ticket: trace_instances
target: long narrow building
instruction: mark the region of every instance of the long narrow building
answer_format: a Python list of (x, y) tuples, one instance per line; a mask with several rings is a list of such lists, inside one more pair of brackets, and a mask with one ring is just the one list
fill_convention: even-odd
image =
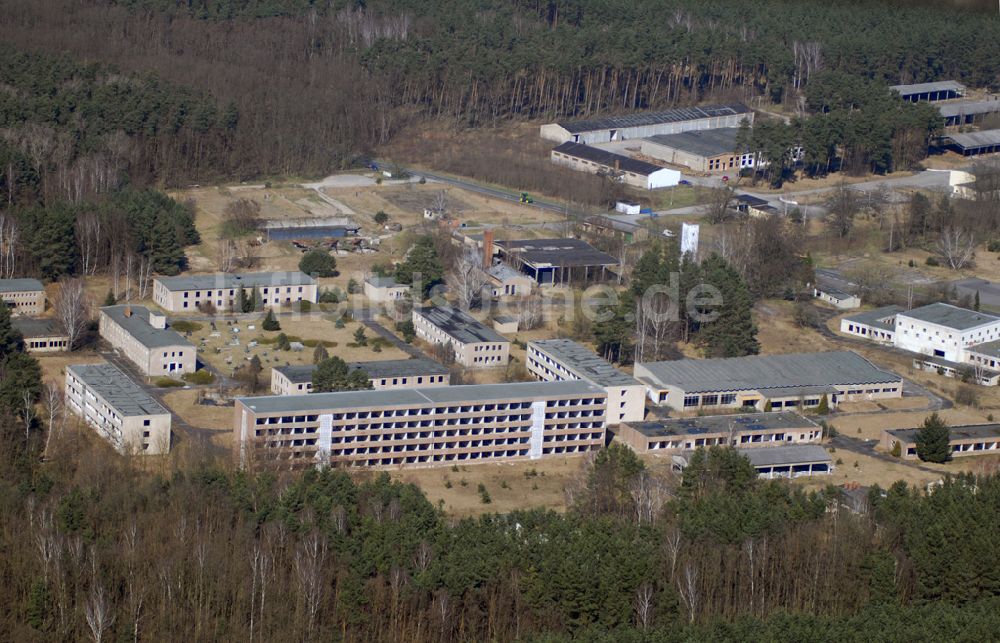
[(606, 395), (603, 389), (582, 381), (494, 384), (237, 398), (234, 411), (234, 442), (241, 467), (274, 466), (301, 467), (319, 465), (374, 467), (426, 466), (454, 462), (490, 462), (535, 459), (550, 456), (583, 453), (603, 447), (606, 435)]

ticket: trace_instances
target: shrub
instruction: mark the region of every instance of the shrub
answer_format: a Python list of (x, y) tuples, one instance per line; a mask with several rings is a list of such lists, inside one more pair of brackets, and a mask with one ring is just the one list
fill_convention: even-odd
[(820, 325), (819, 315), (816, 309), (809, 303), (800, 301), (795, 303), (793, 314), (793, 319), (798, 326), (804, 328), (814, 328)]
[(901, 457), (901, 443), (898, 441), (894, 441), (892, 447), (891, 452), (890, 452), (892, 456), (897, 458)]
[(272, 309), (268, 309), (267, 313), (261, 325), (262, 329), (266, 331), (277, 331), (281, 329), (280, 323), (279, 323), (274, 314)]
[(179, 380), (163, 376), (165, 377), (160, 377), (154, 380), (154, 386), (164, 388), (173, 387), (180, 387), (184, 386), (184, 382)]
[(928, 256), (924, 263), (928, 266), (935, 267), (940, 265), (939, 260), (933, 256)]
[(299, 269), (303, 273), (320, 277), (332, 277), (337, 275), (335, 258), (325, 251), (319, 250), (309, 250), (301, 259), (299, 263)]
[(406, 320), (402, 322), (397, 322), (395, 326), (396, 331), (400, 333), (405, 342), (409, 344), (415, 340), (416, 336), (415, 328), (413, 324), (412, 320)]
[(990, 252), (1000, 252), (1000, 239), (995, 239), (989, 241), (987, 245), (987, 250)]
[(335, 322), (335, 328), (340, 329), (342, 329), (346, 326), (342, 317), (339, 317)]
[(955, 395), (955, 402), (961, 405), (973, 407), (979, 407), (979, 394), (974, 386), (962, 384), (958, 386)]
[(817, 407), (816, 412), (819, 414), (824, 415), (829, 414), (830, 410), (828, 398), (826, 394), (823, 394)]
[(170, 324), (171, 328), (176, 331), (181, 333), (196, 332), (202, 329), (203, 325), (197, 322), (184, 320), (178, 320)]
[(193, 385), (206, 385), (214, 383), (215, 376), (210, 372), (204, 369), (200, 369), (193, 373), (187, 373), (182, 375), (182, 379), (186, 382)]
[(478, 488), (477, 488), (482, 504), (490, 504), (492, 501), (491, 497), (488, 491), (483, 483), (479, 483)]
[(363, 326), (359, 326), (355, 331), (353, 337), (354, 335), (355, 343), (359, 346), (366, 346), (368, 343), (367, 338), (365, 335), (365, 331)]
[(389, 215), (382, 210), (377, 211), (373, 217), (375, 224), (383, 225), (389, 221)]
[(357, 280), (351, 277), (348, 282), (347, 288), (348, 294), (357, 294), (362, 292), (362, 288)]
[(311, 312), (312, 302), (307, 300), (303, 300), (298, 302), (298, 306), (299, 312), (303, 313), (307, 313)]
[(322, 290), (318, 298), (319, 303), (330, 303), (335, 304), (345, 299), (342, 292), (337, 288)]
[(276, 338), (275, 343), (276, 349), (284, 351), (290, 350), (291, 344), (289, 337), (284, 333), (280, 333)]

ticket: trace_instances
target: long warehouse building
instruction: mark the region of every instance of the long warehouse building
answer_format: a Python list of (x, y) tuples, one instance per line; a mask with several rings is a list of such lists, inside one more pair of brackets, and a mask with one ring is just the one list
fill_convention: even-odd
[(317, 465), (376, 467), (428, 466), (448, 462), (489, 462), (536, 459), (548, 456), (582, 453), (602, 448), (606, 435), (606, 391), (583, 381), (493, 384), (425, 388), (324, 393), (295, 396), (244, 397), (234, 401), (234, 443), (241, 466), (287, 467), (294, 468)]
[(746, 105), (738, 103), (679, 108), (653, 112), (641, 112), (617, 116), (552, 123), (540, 126), (540, 134), (542, 138), (560, 143), (568, 142), (594, 144), (641, 138), (662, 134), (674, 134), (687, 131), (740, 126), (743, 119), (752, 125), (754, 114)]

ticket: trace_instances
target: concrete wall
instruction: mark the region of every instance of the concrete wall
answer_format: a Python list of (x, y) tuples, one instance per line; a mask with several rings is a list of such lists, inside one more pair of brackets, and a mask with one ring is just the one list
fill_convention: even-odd
[(659, 436), (648, 436), (625, 423), (618, 428), (615, 439), (620, 440), (638, 453), (655, 453), (659, 452), (672, 453), (704, 447), (719, 446), (729, 446), (743, 448), (763, 448), (796, 444), (818, 443), (822, 437), (822, 430), (817, 426), (806, 426), (787, 429), (771, 429), (752, 431), (734, 431), (731, 438), (729, 432), (706, 432), (694, 434), (682, 434)]
[(46, 299), (44, 290), (37, 291), (13, 291), (0, 293), (0, 298), (7, 304), (11, 311), (12, 315), (36, 316), (44, 312)]
[(28, 352), (37, 353), (43, 353), (60, 352), (68, 350), (68, 345), (69, 341), (67, 336), (57, 336), (24, 338), (25, 346)]
[(887, 331), (883, 329), (849, 320), (845, 318), (841, 320), (840, 328), (841, 332), (852, 335), (869, 339), (880, 343), (893, 344), (895, 336), (894, 331)]
[(403, 299), (409, 291), (409, 286), (401, 285), (398, 284), (390, 287), (377, 287), (365, 281), (363, 288), (365, 297), (370, 301), (374, 303), (387, 303)]
[(737, 114), (692, 120), (613, 129), (604, 129), (573, 134), (557, 123), (543, 125), (540, 129), (540, 137), (560, 143), (570, 141), (589, 144), (604, 143), (619, 140), (628, 140), (648, 137), (661, 134), (674, 134), (689, 131), (722, 128), (739, 128), (744, 118), (752, 124), (754, 117), (753, 111), (742, 114)]
[(853, 309), (861, 307), (861, 301), (859, 297), (855, 296), (851, 296), (841, 299), (836, 297), (817, 288), (814, 288), (814, 297), (834, 306), (839, 309)]

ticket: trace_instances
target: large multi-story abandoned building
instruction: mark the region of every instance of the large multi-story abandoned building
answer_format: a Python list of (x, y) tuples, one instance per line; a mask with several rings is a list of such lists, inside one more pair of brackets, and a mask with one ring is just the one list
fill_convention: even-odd
[(645, 385), (619, 370), (584, 346), (567, 338), (530, 341), (526, 351), (526, 369), (541, 381), (561, 381), (582, 380), (604, 388), (608, 397), (608, 424), (615, 424), (642, 420), (645, 414)]
[(170, 449), (171, 414), (119, 369), (108, 363), (93, 364), (71, 365), (66, 367), (65, 395), (68, 408), (96, 429), (101, 436), (120, 452), (152, 455), (168, 453)]
[(13, 315), (38, 315), (44, 312), (46, 299), (44, 287), (38, 279), (23, 278), (19, 279), (0, 279), (0, 298), (10, 309)]
[(561, 382), (493, 384), (240, 398), (235, 401), (234, 442), (242, 466), (309, 466), (317, 464), (364, 467), (391, 467), (429, 465), (450, 462), (512, 461), (586, 452), (603, 447), (606, 434), (605, 391), (581, 380)]
[(99, 324), (100, 335), (138, 367), (142, 374), (151, 377), (195, 372), (197, 368), (196, 349), (177, 332), (167, 327), (165, 316), (151, 311), (143, 306), (127, 304), (100, 308)]
[(858, 354), (846, 351), (706, 359), (691, 359), (635, 364), (635, 377), (647, 385), (649, 396), (654, 403), (682, 412), (700, 412), (704, 409), (751, 409), (755, 410), (814, 409), (820, 406), (825, 396), (831, 409), (841, 402), (902, 397), (902, 379), (899, 375), (879, 369)]
[(154, 277), (153, 294), (154, 303), (166, 310), (173, 312), (193, 312), (209, 303), (217, 312), (233, 311), (238, 305), (241, 289), (248, 297), (252, 292), (257, 292), (259, 306), (275, 308), (290, 306), (302, 301), (316, 303), (318, 298), (318, 286), (316, 280), (301, 271), (232, 274), (226, 273), (172, 277)]
[(443, 305), (423, 308), (413, 307), (412, 319), (417, 337), (434, 345), (442, 344), (448, 346), (454, 353), (455, 362), (461, 365), (474, 368), (498, 367), (506, 365), (509, 359), (510, 343), (504, 336), (480, 323), (467, 313), (451, 307)]
[[(399, 359), (349, 363), (348, 367), (353, 370), (361, 370), (365, 372), (375, 390), (409, 388), (418, 388), (450, 385), (450, 372), (446, 367), (430, 359)], [(272, 369), (271, 390), (274, 395), (296, 395), (312, 393), (312, 376), (318, 366), (312, 364), (300, 365), (279, 366)]]

